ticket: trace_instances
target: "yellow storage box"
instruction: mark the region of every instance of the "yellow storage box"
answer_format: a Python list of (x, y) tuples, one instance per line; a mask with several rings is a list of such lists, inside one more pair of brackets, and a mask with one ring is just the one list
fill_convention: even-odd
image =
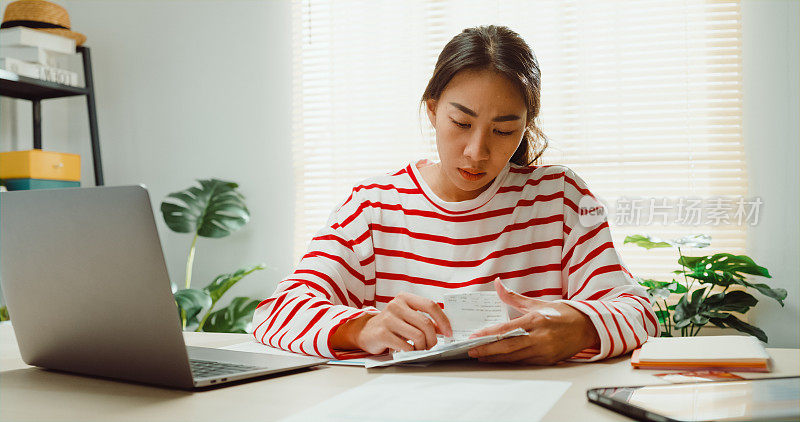
[(0, 179), (41, 179), (71, 181), (80, 181), (80, 156), (76, 154), (62, 153), (34, 149), (36, 150), (6, 152), (0, 153)]

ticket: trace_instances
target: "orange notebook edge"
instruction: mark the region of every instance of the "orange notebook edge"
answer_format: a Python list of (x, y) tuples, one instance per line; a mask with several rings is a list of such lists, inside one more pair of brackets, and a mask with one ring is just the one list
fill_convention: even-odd
[(641, 362), (639, 354), (640, 348), (633, 351), (631, 358), (631, 364), (634, 369), (645, 369), (664, 370), (668, 369), (675, 370), (713, 370), (743, 372), (771, 372), (770, 358), (762, 362), (753, 363), (747, 362), (716, 362), (712, 361), (696, 362), (663, 361), (661, 362)]

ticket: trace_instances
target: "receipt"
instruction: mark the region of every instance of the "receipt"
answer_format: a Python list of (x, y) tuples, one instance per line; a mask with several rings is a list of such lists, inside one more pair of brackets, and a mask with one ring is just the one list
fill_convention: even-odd
[(443, 299), (444, 311), (450, 322), (454, 334), (450, 341), (458, 341), (466, 339), (475, 332), (486, 327), (509, 321), (508, 305), (501, 301), (496, 292), (490, 291), (486, 292), (476, 292), (445, 294)]

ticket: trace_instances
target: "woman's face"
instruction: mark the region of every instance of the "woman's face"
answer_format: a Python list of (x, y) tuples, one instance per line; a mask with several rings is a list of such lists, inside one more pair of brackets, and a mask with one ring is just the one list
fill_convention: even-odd
[(509, 160), (521, 142), (527, 118), (527, 110), (522, 95), (514, 84), (502, 75), (492, 70), (465, 70), (456, 74), (447, 85), (438, 100), (426, 101), (427, 114), (436, 132), (437, 147), (441, 163), (433, 188), (444, 200), (459, 201), (475, 198), (488, 187)]

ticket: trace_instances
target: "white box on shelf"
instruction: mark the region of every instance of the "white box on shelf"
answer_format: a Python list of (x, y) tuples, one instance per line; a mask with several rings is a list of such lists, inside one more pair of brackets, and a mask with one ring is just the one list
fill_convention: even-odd
[(66, 70), (23, 61), (12, 58), (4, 57), (0, 59), (0, 68), (17, 74), (18, 75), (57, 83), (70, 86), (79, 86), (79, 74)]
[(44, 49), (40, 47), (24, 46), (3, 46), (0, 49), (0, 57), (14, 58), (19, 60), (41, 64), (47, 66), (65, 69), (70, 55)]

